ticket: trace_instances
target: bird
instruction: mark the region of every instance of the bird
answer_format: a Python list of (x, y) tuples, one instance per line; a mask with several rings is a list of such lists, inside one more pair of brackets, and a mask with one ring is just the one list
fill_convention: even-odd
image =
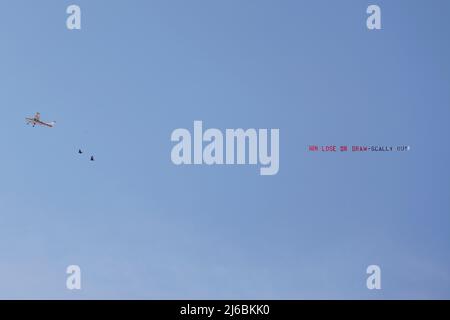
[(94, 156), (91, 156), (90, 161), (95, 161), (94, 158)]
[(79, 149), (78, 153), (81, 154), (83, 153), (81, 149)]

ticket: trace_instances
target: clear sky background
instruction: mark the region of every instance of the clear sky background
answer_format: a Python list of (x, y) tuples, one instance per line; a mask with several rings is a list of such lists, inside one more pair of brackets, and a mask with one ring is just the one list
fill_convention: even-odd
[[(450, 2), (446, 0), (394, 1), (245, 0), (133, 1), (42, 1), (2, 0), (0, 14), (0, 103), (2, 123), (0, 131), (0, 298), (117, 299), (232, 299), (249, 298), (274, 299), (345, 298), (368, 299), (450, 298), (450, 89)], [(260, 176), (257, 166), (174, 166), (170, 159), (170, 133), (177, 128), (192, 128), (194, 120), (202, 120), (205, 128), (280, 128), (280, 172), (274, 176)], [(411, 151), (403, 153), (308, 153), (309, 144), (384, 145), (411, 145)], [(66, 30), (66, 7), (74, 2), (82, 8), (82, 31)], [(75, 264), (82, 268), (82, 291), (66, 290), (66, 266)], [(366, 30), (367, 5), (381, 5), (383, 31)], [(382, 291), (366, 289), (366, 268), (373, 263), (382, 268)], [(44, 119), (58, 121), (55, 129), (26, 127), (24, 118), (39, 111)]]

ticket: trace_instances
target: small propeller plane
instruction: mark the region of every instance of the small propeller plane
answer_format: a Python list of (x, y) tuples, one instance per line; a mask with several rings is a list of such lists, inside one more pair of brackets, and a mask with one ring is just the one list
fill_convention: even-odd
[(33, 118), (26, 118), (27, 124), (27, 125), (32, 124), (34, 128), (37, 125), (44, 126), (52, 128), (57, 123), (53, 121), (49, 123), (41, 121), (40, 118), (40, 114), (38, 111)]

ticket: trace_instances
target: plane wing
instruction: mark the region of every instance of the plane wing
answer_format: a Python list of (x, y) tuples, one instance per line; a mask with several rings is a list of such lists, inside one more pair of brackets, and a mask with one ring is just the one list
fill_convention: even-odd
[(53, 121), (49, 123), (41, 121), (40, 118), (40, 114), (38, 111), (34, 117), (35, 118), (25, 118), (27, 122), (27, 124), (33, 124), (33, 128), (35, 125), (39, 125), (48, 127), (52, 128), (57, 123)]

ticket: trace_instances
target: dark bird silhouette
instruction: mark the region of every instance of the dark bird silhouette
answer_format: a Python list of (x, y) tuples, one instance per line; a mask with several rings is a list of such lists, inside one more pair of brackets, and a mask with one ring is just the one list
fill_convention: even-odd
[(77, 152), (80, 154), (82, 154), (83, 153), (81, 149)]
[(91, 156), (90, 161), (95, 161), (94, 158), (94, 156)]

